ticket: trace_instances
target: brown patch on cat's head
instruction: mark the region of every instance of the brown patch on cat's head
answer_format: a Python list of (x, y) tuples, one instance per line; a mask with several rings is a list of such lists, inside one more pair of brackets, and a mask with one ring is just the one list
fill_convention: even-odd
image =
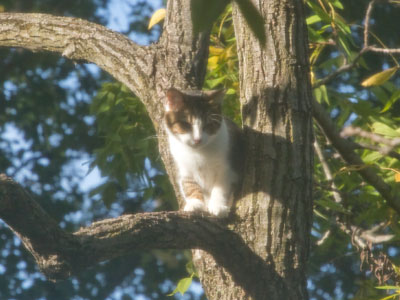
[(165, 106), (165, 113), (164, 117), (166, 126), (175, 134), (182, 134), (191, 132), (194, 121), (197, 118), (202, 120), (203, 126), (203, 130), (210, 135), (215, 134), (220, 127), (222, 119), (221, 110), (222, 101), (224, 94), (224, 90), (182, 92), (174, 88), (169, 88), (166, 93)]
[(174, 88), (171, 88), (167, 90), (165, 102), (165, 111), (169, 112), (170, 111), (176, 111), (174, 112), (181, 110), (182, 107), (184, 103), (184, 95), (178, 90)]

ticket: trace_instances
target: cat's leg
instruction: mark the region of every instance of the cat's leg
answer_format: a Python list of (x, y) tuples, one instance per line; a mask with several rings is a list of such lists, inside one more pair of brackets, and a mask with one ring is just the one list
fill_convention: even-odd
[(233, 183), (237, 180), (236, 175), (231, 170), (227, 168), (222, 168), (217, 176), (215, 181), (214, 185), (211, 191), (210, 198), (207, 204), (208, 211), (213, 214), (219, 217), (226, 217), (230, 212), (233, 200), (233, 191), (232, 193)]
[(212, 214), (219, 217), (224, 217), (228, 216), (229, 213), (232, 205), (232, 199), (230, 189), (230, 187), (226, 186), (218, 186), (218, 185), (213, 187), (210, 198), (208, 204), (208, 211)]
[(207, 209), (206, 208), (202, 191), (199, 185), (192, 179), (188, 177), (183, 177), (180, 182), (181, 190), (184, 196), (185, 202), (184, 211), (204, 211)]
[(208, 211), (216, 216), (221, 217), (225, 217), (229, 215), (233, 203), (234, 191), (234, 186), (237, 181), (238, 183), (238, 177), (237, 173), (232, 170), (228, 165), (224, 165), (224, 167), (220, 167), (217, 172), (213, 186), (211, 190), (210, 197), (208, 201), (207, 206)]

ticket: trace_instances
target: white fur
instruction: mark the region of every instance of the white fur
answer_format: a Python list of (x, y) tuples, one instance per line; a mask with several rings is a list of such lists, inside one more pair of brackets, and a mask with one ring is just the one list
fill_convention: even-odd
[[(204, 132), (200, 130), (201, 142), (196, 146), (193, 140), (199, 134), (199, 130), (194, 130), (194, 134), (190, 133), (178, 135), (174, 135), (167, 129), (169, 140), (170, 149), (178, 168), (180, 179), (187, 177), (191, 178), (201, 187), (207, 210), (211, 213), (217, 216), (225, 216), (229, 213), (232, 202), (232, 186), (237, 180), (237, 175), (231, 168), (228, 158), (229, 150), (229, 132), (224, 120), (223, 120), (220, 128), (215, 135), (208, 135)], [(199, 205), (200, 199), (186, 199), (185, 211), (204, 210), (204, 205)]]
[(201, 200), (193, 198), (185, 198), (186, 203), (184, 209), (184, 211), (206, 211), (206, 209), (205, 204)]

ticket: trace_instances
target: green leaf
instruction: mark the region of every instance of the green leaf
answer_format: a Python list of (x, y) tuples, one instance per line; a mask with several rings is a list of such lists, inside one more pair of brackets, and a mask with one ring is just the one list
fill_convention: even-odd
[(314, 214), (327, 221), (329, 221), (329, 218), (316, 209), (313, 209)]
[(236, 94), (236, 90), (232, 88), (231, 88), (227, 90), (226, 94), (228, 95), (232, 95)]
[(312, 11), (318, 15), (323, 21), (329, 24), (332, 20), (330, 16), (321, 8), (316, 4), (310, 1), (307, 1), (308, 6), (312, 9)]
[(187, 270), (188, 274), (191, 274), (191, 277), (196, 276), (194, 277), (198, 277), (198, 275), (193, 263), (193, 261), (189, 261), (186, 265), (185, 268), (186, 266), (186, 272)]
[(394, 300), (400, 295), (396, 294), (394, 294), (380, 299), (378, 300), (388, 300), (393, 299)]
[[(392, 266), (394, 270), (397, 275), (400, 275), (400, 267), (396, 266), (397, 265), (392, 264)], [(398, 287), (399, 288), (400, 290), (400, 287)]]
[(374, 122), (372, 125), (372, 127), (375, 133), (380, 134), (386, 136), (395, 138), (396, 137), (400, 137), (400, 133), (396, 131), (396, 130), (385, 124), (380, 122)]
[(314, 95), (317, 101), (317, 102), (321, 103), (323, 101), (327, 103), (328, 104), (330, 104), (328, 95), (327, 90), (325, 85), (322, 85), (314, 89)]
[(352, 52), (350, 50), (349, 45), (347, 40), (347, 36), (341, 32), (339, 32), (338, 35), (338, 40), (340, 45), (343, 49), (348, 57), (350, 57), (352, 56)]
[(381, 113), (388, 111), (397, 100), (400, 99), (400, 90), (396, 90), (398, 91), (394, 92), (390, 98), (386, 103), (384, 107), (380, 112)]
[(321, 44), (323, 45), (318, 45), (316, 46), (314, 51), (312, 53), (309, 59), (310, 60), (310, 64), (313, 65), (315, 64), (318, 58), (325, 47), (325, 45)]
[(210, 88), (214, 88), (218, 86), (220, 84), (225, 80), (226, 76), (224, 76), (214, 79), (207, 80), (207, 84)]
[(184, 294), (190, 286), (192, 282), (192, 280), (193, 274), (192, 276), (181, 279), (178, 283), (177, 286), (173, 292), (167, 295), (168, 296), (172, 296), (179, 292), (181, 295), (185, 295)]
[(344, 9), (344, 7), (342, 3), (338, 0), (331, 0), (330, 3), (331, 1), (332, 5), (340, 9)]
[(350, 33), (351, 35), (351, 30), (349, 25), (346, 24), (342, 18), (338, 15), (337, 14), (335, 21), (335, 22), (342, 31), (343, 33), (347, 33), (348, 35), (345, 37), (350, 38), (351, 38)]
[(97, 114), (105, 112), (109, 110), (110, 108), (110, 106), (108, 102), (104, 101), (97, 110), (96, 114), (97, 112)]
[(328, 209), (346, 214), (349, 214), (349, 211), (342, 207), (340, 204), (330, 200), (320, 199), (319, 200), (315, 200), (315, 203), (319, 204), (319, 205), (324, 207)]
[(400, 286), (395, 286), (387, 285), (385, 286), (379, 286), (375, 288), (380, 289), (385, 289), (396, 290), (400, 290)]
[(319, 42), (321, 43), (326, 41), (326, 39), (322, 36), (320, 32), (315, 30), (309, 26), (308, 29), (308, 33), (310, 41), (315, 42)]
[(382, 158), (382, 154), (381, 154), (378, 152), (371, 152), (362, 157), (363, 161), (367, 164), (375, 162), (380, 159)]
[(311, 15), (313, 16), (308, 17), (306, 20), (307, 25), (309, 25), (319, 22), (321, 22), (321, 20), (320, 16), (316, 15)]

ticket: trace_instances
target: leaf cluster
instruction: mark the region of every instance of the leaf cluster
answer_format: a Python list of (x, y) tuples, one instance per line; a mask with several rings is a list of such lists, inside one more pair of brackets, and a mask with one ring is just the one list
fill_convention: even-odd
[(160, 164), (157, 140), (154, 129), (143, 104), (124, 86), (118, 83), (105, 83), (91, 104), (91, 112), (96, 118), (98, 133), (103, 139), (102, 147), (97, 148), (94, 152), (94, 158), (90, 165), (90, 170), (96, 167), (100, 169), (101, 175), (109, 179), (92, 191), (91, 195), (100, 194), (106, 205), (110, 205), (117, 200), (117, 194), (124, 194), (129, 190), (142, 195), (144, 201), (161, 197), (167, 199), (171, 199), (172, 194), (166, 195), (161, 192), (166, 190), (171, 192), (166, 176), (163, 176), (162, 168)]

